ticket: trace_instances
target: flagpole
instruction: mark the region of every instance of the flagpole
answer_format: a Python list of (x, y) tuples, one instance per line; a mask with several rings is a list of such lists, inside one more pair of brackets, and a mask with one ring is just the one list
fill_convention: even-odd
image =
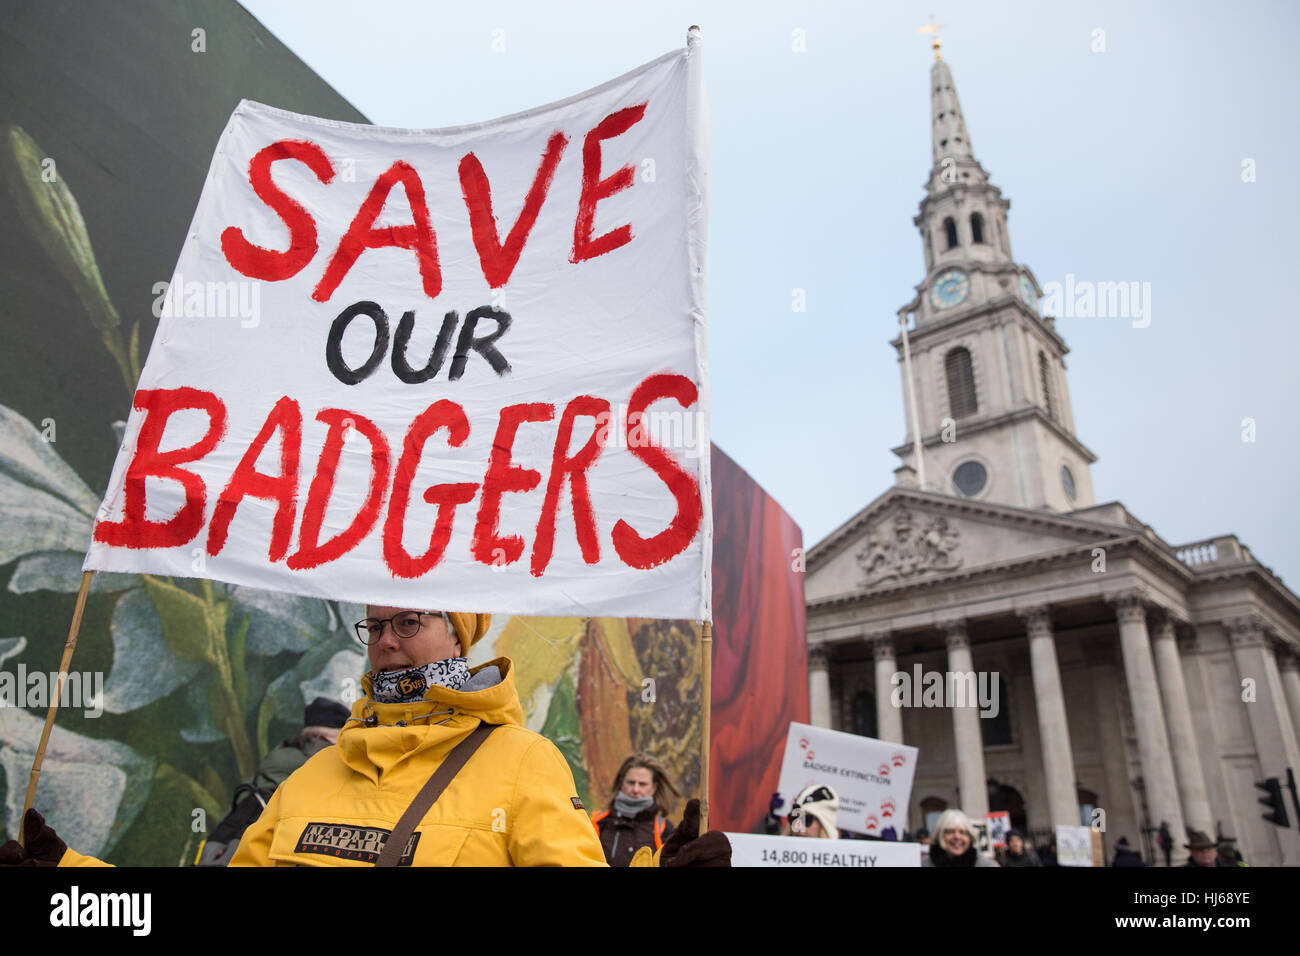
[(701, 799), (700, 832), (706, 832), (709, 827), (710, 740), (711, 736), (711, 664), (712, 648), (711, 621), (703, 621), (701, 635), (702, 722), (701, 739)]
[(30, 776), (22, 813), (17, 825), (19, 845), (25, 845), (25, 828), (22, 822), (33, 805), (43, 758), (53, 726), (72, 656), (75, 649), (90, 585), (94, 571), (84, 571), (56, 684), (36, 753)]
[(903, 348), (906, 395), (910, 415), (913, 437), (913, 449), (916, 462), (918, 488), (923, 491), (927, 489), (922, 444), (918, 418), (914, 379), (913, 379), (907, 326), (908, 318), (906, 310), (901, 310), (899, 314), (901, 335)]

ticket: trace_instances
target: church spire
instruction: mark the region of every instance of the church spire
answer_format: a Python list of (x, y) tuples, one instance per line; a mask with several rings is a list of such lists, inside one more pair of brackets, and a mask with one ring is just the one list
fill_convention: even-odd
[(945, 157), (976, 162), (949, 67), (946, 61), (938, 58), (936, 49), (936, 59), (931, 69), (932, 111), (932, 139), (934, 163), (938, 167)]

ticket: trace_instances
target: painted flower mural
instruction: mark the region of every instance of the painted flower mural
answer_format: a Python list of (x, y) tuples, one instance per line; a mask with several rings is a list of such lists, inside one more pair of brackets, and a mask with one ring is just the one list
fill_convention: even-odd
[[(110, 723), (117, 741), (63, 727), (64, 723), (82, 723), (60, 713), (41, 775), (37, 802), (60, 832), (85, 853), (109, 853), (143, 810), (158, 802), (191, 806), (190, 813), (164, 813), (176, 825), (161, 828), (164, 837), (141, 841), (123, 862), (173, 862), (178, 840), (198, 842), (192, 820), (224, 815), (229, 792), (252, 775), (268, 748), (300, 725), (304, 704), (318, 694), (351, 703), (366, 660), (350, 624), (365, 613), (358, 607), (222, 585), (211, 580), (99, 573), (90, 588), (97, 609), (107, 604), (107, 636), (112, 650), (101, 702), (103, 713), (131, 719)], [(0, 404), (0, 566), (13, 565), (6, 590), (13, 595), (74, 594), (81, 584), (81, 567), (100, 499), (55, 450), (54, 436)], [(43, 151), (22, 129), (6, 128), (1, 169), (24, 223), (63, 280), (73, 286), (93, 329), (119, 368), (129, 398), (139, 371), (139, 322), (127, 333), (107, 295), (78, 203), (64, 179), (43, 177)], [(0, 767), (3, 771), (5, 831), (14, 832), (42, 720), (22, 709), (0, 708)], [(50, 656), (25, 635), (0, 643), (4, 656), (33, 669)], [(68, 622), (42, 618), (44, 644)], [(81, 649), (81, 658), (104, 659), (93, 646)], [(88, 626), (87, 645), (103, 636)]]

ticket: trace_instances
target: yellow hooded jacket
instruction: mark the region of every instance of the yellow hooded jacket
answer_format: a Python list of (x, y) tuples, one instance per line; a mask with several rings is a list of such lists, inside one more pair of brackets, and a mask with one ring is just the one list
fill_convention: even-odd
[[(471, 672), (496, 664), (503, 678), (495, 685), (467, 693), (433, 685), (422, 700), (410, 703), (375, 703), (368, 675), (362, 682), (367, 696), (357, 701), (336, 745), (318, 752), (278, 787), (260, 817), (246, 829), (230, 866), (372, 866), (384, 840), (442, 760), (483, 721), (499, 725), (465, 764), (417, 827), (399, 866), (606, 866), (605, 857), (588, 815), (577, 797), (571, 771), (555, 744), (524, 727), (510, 659), (500, 658)], [(94, 865), (100, 861), (68, 851), (59, 865)]]

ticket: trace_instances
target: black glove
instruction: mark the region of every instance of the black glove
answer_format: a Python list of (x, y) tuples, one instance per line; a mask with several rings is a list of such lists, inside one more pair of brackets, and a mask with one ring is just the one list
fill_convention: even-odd
[(12, 839), (0, 846), (0, 866), (26, 866), (49, 867), (57, 866), (68, 847), (45, 822), (44, 818), (34, 807), (27, 811), (23, 821), (25, 847)]
[(700, 837), (700, 801), (697, 797), (688, 802), (682, 820), (665, 841), (660, 854), (660, 867), (730, 867), (732, 848), (724, 833), (718, 830), (710, 830)]

